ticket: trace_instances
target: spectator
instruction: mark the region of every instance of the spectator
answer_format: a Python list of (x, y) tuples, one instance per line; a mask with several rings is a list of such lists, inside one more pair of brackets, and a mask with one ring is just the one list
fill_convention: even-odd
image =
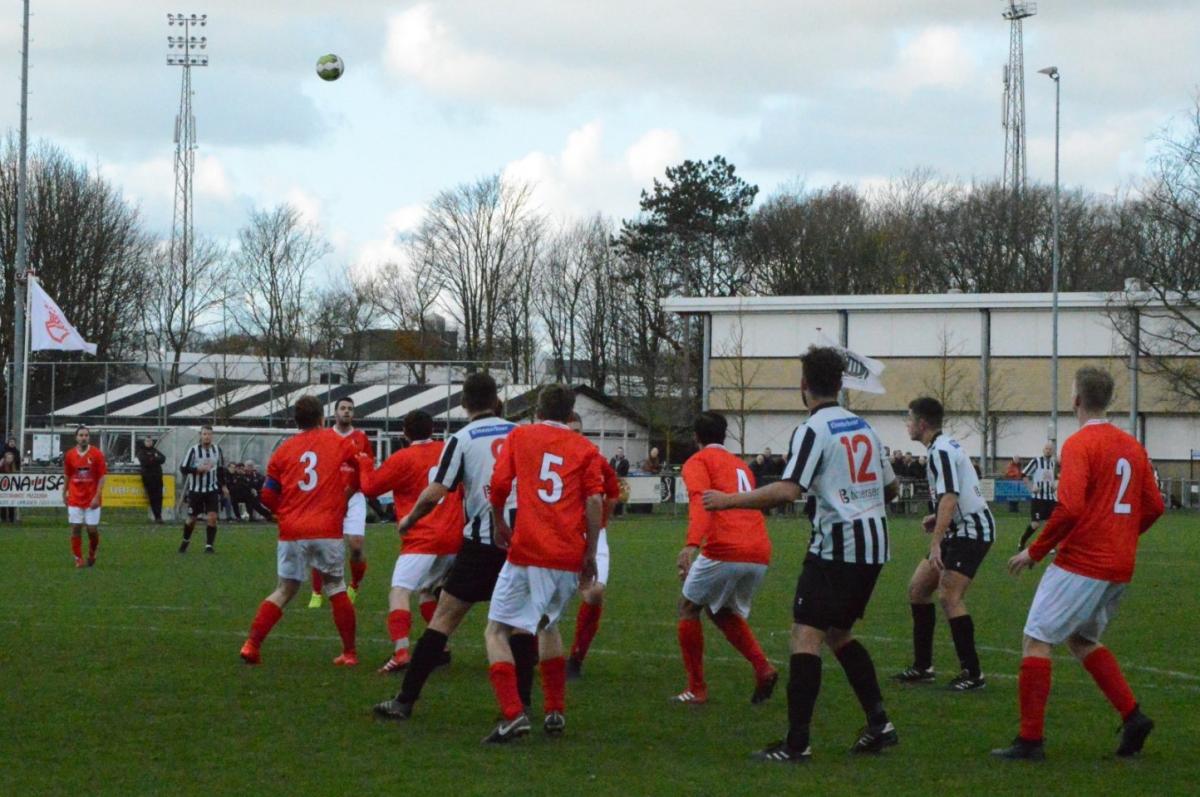
[(1019, 457), (1014, 456), (1010, 461), (1004, 475), (1006, 479), (1017, 480), (1022, 480), (1024, 476)]
[(782, 458), (774, 455), (769, 447), (763, 449), (764, 465), (763, 478), (777, 478), (782, 475), (783, 470), (786, 465)]
[(656, 475), (662, 470), (662, 463), (659, 456), (659, 451), (657, 447), (652, 447), (647, 458), (642, 465), (642, 469), (646, 474)]
[[(0, 474), (14, 473), (18, 471), (16, 455), (13, 451), (6, 448), (0, 458)], [(14, 507), (4, 507), (0, 509), (0, 522), (15, 522), (16, 518), (16, 511)]]
[(136, 458), (139, 464), (141, 477), (144, 488), (155, 523), (162, 524), (163, 482), (163, 472), (162, 467), (165, 462), (165, 455), (157, 449), (155, 441), (147, 436), (142, 442), (136, 453)]
[(271, 513), (262, 503), (260, 499), (262, 489), (265, 479), (257, 470), (256, 463), (252, 460), (247, 460), (244, 464), (242, 476), (246, 489), (247, 499), (245, 503), (248, 520), (252, 521), (256, 520), (255, 514), (261, 516), (263, 520), (272, 521), (273, 517)]
[(618, 477), (627, 477), (629, 474), (630, 464), (624, 453), (623, 447), (618, 447), (615, 454), (610, 460), (610, 465), (616, 473)]
[(766, 457), (762, 454), (757, 454), (748, 465), (755, 479), (755, 484), (762, 487), (766, 473)]
[(19, 447), (17, 446), (15, 438), (9, 437), (7, 440), (2, 453), (12, 452), (16, 469), (14, 472), (18, 472), (20, 470), (21, 454)]

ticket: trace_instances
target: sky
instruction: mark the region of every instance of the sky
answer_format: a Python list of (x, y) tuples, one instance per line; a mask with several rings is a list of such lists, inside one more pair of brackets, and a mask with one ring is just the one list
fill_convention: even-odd
[[(639, 192), (674, 163), (722, 154), (765, 196), (785, 185), (847, 183), (867, 188), (919, 167), (956, 180), (996, 179), (1002, 170), (1001, 75), (1010, 34), (1000, 0), (753, 0), (603, 0), (438, 0), (431, 2), (296, 0), (209, 0), (193, 7), (146, 0), (32, 0), (30, 133), (63, 147), (110, 179), (139, 207), (151, 232), (168, 237), (172, 210), (173, 130), (181, 70), (166, 65), (167, 13), (207, 13), (210, 66), (192, 70), (197, 135), (196, 232), (231, 240), (252, 210), (290, 202), (330, 240), (333, 249), (322, 270), (327, 281), (402, 256), (400, 242), (438, 191), (497, 172), (531, 182), (538, 209), (563, 221), (600, 212), (618, 219), (636, 214)], [(1157, 134), (1189, 112), (1200, 84), (1200, 3), (1190, 0), (1043, 0), (1025, 28), (1029, 179), (1050, 181), (1053, 174), (1054, 84), (1035, 70), (1053, 63), (1062, 73), (1062, 181), (1112, 194), (1144, 177)], [(15, 130), (19, 119), (20, 3), (8, 2), (0, 27), (0, 126)], [(329, 84), (317, 78), (314, 62), (326, 52), (345, 60), (345, 76)]]

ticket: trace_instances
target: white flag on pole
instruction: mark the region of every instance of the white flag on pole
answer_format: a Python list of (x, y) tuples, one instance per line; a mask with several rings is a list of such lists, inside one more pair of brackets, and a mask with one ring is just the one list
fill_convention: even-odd
[(864, 355), (859, 354), (834, 342), (821, 332), (821, 338), (825, 344), (841, 352), (847, 361), (847, 368), (843, 375), (843, 385), (845, 389), (876, 394), (885, 394), (886, 390), (882, 382), (882, 374), (886, 367), (884, 363)]
[(36, 278), (30, 276), (29, 284), (30, 351), (47, 350), (82, 351), (95, 355), (97, 350), (96, 344), (87, 342), (67, 319), (56, 303), (42, 288)]

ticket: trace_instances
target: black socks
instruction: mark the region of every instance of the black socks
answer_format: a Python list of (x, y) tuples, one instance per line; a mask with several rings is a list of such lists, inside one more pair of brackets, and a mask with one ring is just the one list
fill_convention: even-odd
[(517, 676), (517, 690), (524, 706), (528, 707), (532, 705), (531, 694), (535, 670), (538, 662), (538, 650), (537, 637), (531, 634), (515, 633), (510, 636), (509, 641)]
[(869, 726), (876, 727), (885, 724), (888, 720), (885, 710), (875, 668), (867, 649), (856, 640), (852, 640), (835, 653), (855, 693), (866, 716)]
[(427, 627), (416, 645), (400, 691), (396, 698), (399, 702), (411, 704), (416, 702), (428, 677), (439, 664), (447, 639), (447, 635)]
[(803, 751), (809, 746), (809, 728), (816, 700), (820, 690), (822, 661), (818, 655), (800, 653), (790, 656), (790, 671), (787, 689), (789, 729), (787, 743), (792, 750)]
[(979, 661), (975, 646), (973, 621), (970, 615), (963, 615), (949, 620), (954, 646), (962, 669), (967, 671), (970, 676), (977, 678), (981, 674)]
[(935, 608), (931, 602), (926, 604), (910, 604), (913, 622), (913, 645), (914, 655), (913, 666), (918, 669), (930, 669), (932, 665), (934, 629), (936, 621)]

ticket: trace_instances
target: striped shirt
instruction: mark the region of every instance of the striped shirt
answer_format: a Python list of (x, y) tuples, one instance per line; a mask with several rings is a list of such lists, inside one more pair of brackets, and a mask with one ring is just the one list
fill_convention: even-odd
[(1034, 484), (1033, 499), (1056, 501), (1055, 475), (1057, 463), (1054, 457), (1039, 456), (1030, 460), (1022, 470), (1023, 475)]
[(958, 498), (957, 508), (945, 537), (958, 537), (992, 543), (995, 537), (996, 522), (980, 489), (979, 479), (969, 458), (958, 442), (939, 432), (930, 444), (927, 453), (927, 473), (932, 509), (935, 513), (942, 496), (954, 493)]
[[(214, 444), (197, 444), (189, 448), (180, 466), (180, 470), (185, 476), (185, 491), (189, 493), (205, 493), (216, 492), (226, 484), (225, 462), (220, 447)], [(211, 463), (211, 468), (205, 472), (199, 472), (198, 468), (205, 463)]]
[(515, 424), (489, 414), (476, 418), (447, 439), (433, 481), (451, 490), (461, 484), (463, 488), (464, 520), (464, 538), (492, 545), (492, 509), (488, 497), (496, 457), (500, 447)]
[(782, 477), (796, 484), (809, 495), (809, 513), (813, 528), (808, 552), (824, 560), (866, 565), (882, 565), (891, 558), (883, 487), (895, 481), (895, 475), (875, 432), (864, 419), (835, 404), (814, 407), (808, 420), (794, 431)]

